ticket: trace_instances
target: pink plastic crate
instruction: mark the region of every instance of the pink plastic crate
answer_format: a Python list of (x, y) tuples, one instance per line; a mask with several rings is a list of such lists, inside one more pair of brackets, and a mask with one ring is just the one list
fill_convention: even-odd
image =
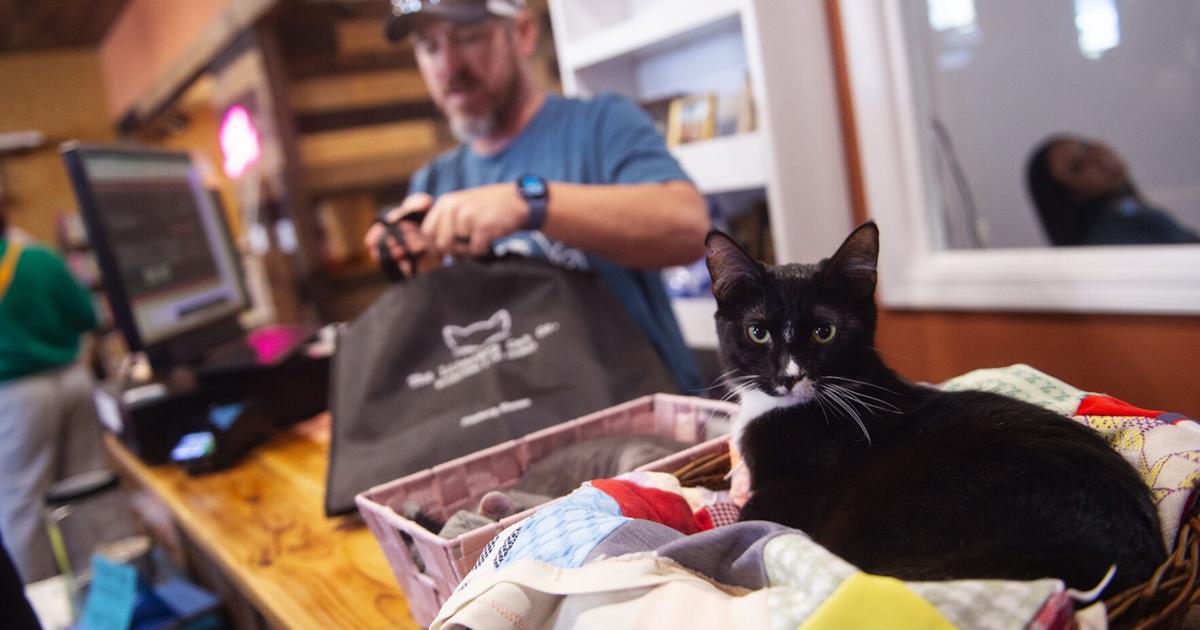
[[(442, 538), (400, 515), (404, 502), (414, 501), (430, 516), (444, 520), (460, 509), (473, 509), (483, 493), (514, 486), (529, 465), (564, 445), (591, 438), (624, 434), (655, 434), (695, 445), (705, 437), (705, 429), (712, 418), (730, 419), (737, 408), (732, 404), (698, 398), (655, 393), (504, 443), (364, 491), (356, 496), (357, 506), (383, 550), (405, 595), (415, 621), (428, 626), (448, 596), (471, 568), (487, 543), (501, 530), (533, 513), (532, 509), (450, 539)], [(410, 546), (425, 564), (423, 573), (413, 561)]]

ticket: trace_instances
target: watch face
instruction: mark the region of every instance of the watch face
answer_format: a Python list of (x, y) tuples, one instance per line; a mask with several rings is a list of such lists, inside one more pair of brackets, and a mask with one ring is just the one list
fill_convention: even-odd
[(544, 181), (539, 177), (535, 175), (524, 175), (520, 180), (520, 186), (523, 194), (527, 197), (543, 197), (546, 193), (546, 187)]

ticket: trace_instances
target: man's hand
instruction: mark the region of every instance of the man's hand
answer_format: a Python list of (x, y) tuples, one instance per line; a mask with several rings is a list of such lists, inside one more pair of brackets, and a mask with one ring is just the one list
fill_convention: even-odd
[(529, 211), (527, 203), (519, 195), (514, 184), (510, 182), (482, 186), (448, 193), (440, 196), (432, 206), (420, 230), (427, 244), (440, 254), (481, 256), (489, 252), (492, 242), (522, 229), (528, 220)]
[[(385, 228), (377, 223), (373, 223), (364, 236), (364, 243), (373, 261), (379, 262), (378, 243), (385, 239), (390, 256), (399, 266), (405, 277), (410, 277), (415, 273), (405, 255), (410, 252), (419, 258), (417, 271), (424, 271), (439, 264), (439, 257), (432, 251), (418, 227), (410, 222), (404, 222), (398, 225), (404, 237), (405, 244), (401, 244), (387, 234)], [(399, 206), (387, 212), (384, 218), (389, 222), (394, 222), (403, 216), (413, 212), (426, 211), (433, 205), (433, 197), (424, 193), (416, 193), (406, 198)]]

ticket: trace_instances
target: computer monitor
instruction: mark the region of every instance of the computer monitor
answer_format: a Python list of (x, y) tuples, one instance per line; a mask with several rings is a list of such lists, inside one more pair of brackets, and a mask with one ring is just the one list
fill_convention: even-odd
[(196, 362), (213, 346), (245, 336), (237, 316), (249, 306), (237, 255), (217, 196), (205, 188), (189, 153), (136, 146), (91, 145), (70, 142), (61, 149), (91, 244), (96, 254), (115, 321), (132, 350), (145, 352), (155, 367)]

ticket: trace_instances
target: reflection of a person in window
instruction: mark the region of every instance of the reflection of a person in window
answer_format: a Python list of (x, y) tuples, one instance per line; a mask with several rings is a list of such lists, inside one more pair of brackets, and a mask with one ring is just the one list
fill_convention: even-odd
[(1052, 244), (1057, 246), (1183, 243), (1200, 243), (1200, 235), (1178, 223), (1162, 210), (1149, 205), (1141, 195), (1129, 175), (1125, 164), (1110, 148), (1099, 142), (1069, 135), (1054, 135), (1044, 140), (1031, 156), (1027, 165), (1027, 184), (1045, 230)]

